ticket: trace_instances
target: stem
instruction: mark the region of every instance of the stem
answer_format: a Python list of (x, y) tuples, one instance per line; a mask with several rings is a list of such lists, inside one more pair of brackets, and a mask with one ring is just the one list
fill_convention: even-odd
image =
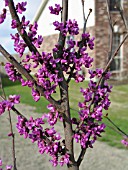
[(16, 164), (16, 160), (15, 147), (15, 134), (13, 132), (12, 122), (11, 117), (10, 111), (8, 111), (9, 117), (10, 128), (12, 136), (12, 148), (13, 162), (13, 166), (14, 168), (12, 169), (17, 170)]
[[(12, 153), (13, 165), (13, 169), (16, 170), (17, 170), (16, 164), (16, 160), (15, 147), (15, 133), (14, 135), (12, 124), (11, 115), (10, 111), (8, 111), (9, 121), (10, 126), (10, 130), (12, 138)], [(4, 97), (6, 100), (6, 95), (4, 89), (2, 85), (2, 81), (1, 74), (0, 75), (1, 89), (2, 89)]]
[(111, 119), (106, 116), (105, 117), (116, 129), (124, 135), (128, 137), (128, 134), (127, 134), (118, 127)]
[(110, 65), (115, 57), (115, 55), (116, 57), (121, 47), (124, 43), (125, 41), (128, 37), (128, 33), (127, 33), (122, 41), (119, 45), (115, 52), (114, 53), (109, 61), (104, 69), (104, 71), (98, 82), (97, 86), (97, 88), (100, 83), (104, 75), (108, 69)]
[(85, 152), (86, 154), (86, 149), (82, 149), (77, 161), (78, 166), (80, 166), (80, 165), (84, 158)]
[(64, 92), (66, 92), (65, 95), (63, 90), (62, 92), (62, 96), (65, 96), (65, 100), (66, 98), (64, 105), (65, 103), (66, 109), (66, 110), (64, 114), (63, 124), (64, 128), (65, 138), (65, 142), (67, 153), (69, 153), (70, 157), (70, 163), (66, 166), (68, 166), (68, 169), (73, 170), (75, 170), (75, 167), (77, 167), (74, 157), (74, 153), (73, 142), (73, 133), (71, 120), (70, 113), (69, 101), (68, 97), (69, 99), (68, 94), (68, 89)]
[(89, 9), (89, 12), (87, 18), (85, 16), (84, 3), (86, 1), (82, 0), (82, 6), (83, 16), (84, 22), (83, 33), (87, 32), (86, 31), (87, 22), (90, 15), (92, 11), (92, 9)]
[[(74, 157), (73, 139), (73, 133), (71, 119), (69, 103), (68, 89), (68, 85), (65, 79), (63, 79), (63, 81), (59, 83), (60, 93), (61, 99), (61, 103), (64, 109), (63, 116), (63, 123), (64, 129), (65, 141), (66, 151), (70, 156), (70, 160), (68, 165), (67, 166), (68, 170), (79, 170), (79, 168), (76, 163)], [(64, 24), (67, 20), (68, 16), (68, 0), (63, 0), (62, 3), (62, 10), (63, 8), (62, 15), (62, 21)], [(59, 49), (59, 53), (58, 51), (57, 57), (61, 57), (63, 50), (63, 49), (65, 42), (65, 37), (64, 37), (61, 32), (59, 36), (58, 44), (60, 48)], [(59, 76), (60, 74), (63, 78), (63, 73), (61, 68), (59, 64), (58, 68), (59, 70)]]

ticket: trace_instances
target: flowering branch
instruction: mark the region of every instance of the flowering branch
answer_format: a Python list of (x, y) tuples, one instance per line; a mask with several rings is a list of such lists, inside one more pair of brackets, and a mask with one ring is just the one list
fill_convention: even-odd
[(32, 43), (25, 30), (24, 31), (22, 25), (18, 16), (14, 5), (14, 1), (13, 0), (9, 0), (8, 3), (8, 5), (10, 12), (11, 15), (13, 20), (15, 20), (17, 23), (17, 29), (19, 33), (27, 45), (30, 51), (36, 53), (34, 54), (38, 53), (40, 55), (36, 48)]
[[(12, 105), (11, 110), (12, 110), (19, 116), (20, 116), (25, 119), (27, 120), (27, 118), (22, 114), (13, 106)], [(0, 96), (0, 97), (2, 100), (6, 100), (4, 97)]]
[[(14, 57), (9, 54), (2, 46), (0, 43), (0, 51), (8, 61), (14, 65), (21, 74), (22, 74), (35, 85), (36, 89), (40, 92), (40, 94), (46, 98), (45, 93), (44, 95), (44, 90), (41, 86), (37, 85), (36, 81), (35, 80), (22, 66), (16, 61)], [(55, 101), (52, 97), (50, 97), (47, 99), (50, 103), (54, 104), (54, 105), (58, 110), (60, 113), (64, 110), (63, 109), (59, 103), (60, 102)]]

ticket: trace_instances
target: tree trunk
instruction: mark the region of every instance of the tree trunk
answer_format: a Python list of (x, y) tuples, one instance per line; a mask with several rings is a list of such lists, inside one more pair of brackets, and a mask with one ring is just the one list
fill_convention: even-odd
[(72, 165), (72, 167), (67, 167), (67, 170), (79, 170), (79, 167), (76, 165)]
[(65, 100), (62, 101), (64, 102), (65, 110), (66, 110), (64, 114), (63, 124), (64, 128), (65, 140), (65, 144), (67, 153), (70, 155), (70, 161), (68, 165), (67, 164), (67, 169), (70, 170), (79, 170), (79, 167), (78, 167), (76, 162), (75, 161), (74, 155), (73, 140), (73, 133), (71, 119), (70, 111), (69, 102), (68, 90), (68, 86), (64, 89), (66, 90), (62, 90), (61, 93), (61, 98)]

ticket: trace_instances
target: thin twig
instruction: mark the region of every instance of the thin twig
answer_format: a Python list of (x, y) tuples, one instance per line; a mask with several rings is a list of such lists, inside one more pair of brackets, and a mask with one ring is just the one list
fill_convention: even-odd
[(117, 8), (119, 11), (124, 24), (126, 31), (127, 33), (128, 31), (128, 24), (125, 16), (124, 11), (122, 8), (121, 3), (120, 5), (118, 1), (117, 3)]
[(109, 117), (105, 116), (105, 117), (116, 129), (124, 135), (128, 137), (128, 134), (127, 134), (118, 127)]
[[(108, 63), (109, 61), (112, 56), (113, 43), (114, 29), (111, 16), (110, 13), (109, 5), (109, 1), (107, 0), (106, 1), (107, 8), (107, 12), (108, 16), (107, 14), (110, 28), (110, 41), (109, 45), (108, 58)], [(104, 86), (105, 79), (103, 76), (103, 79), (101, 81), (101, 88), (105, 87)], [(106, 72), (107, 72), (109, 68), (108, 68)]]
[(110, 13), (109, 6), (109, 0), (106, 0), (107, 10), (108, 19), (109, 23), (110, 26), (112, 31), (113, 31), (113, 27), (112, 20)]
[(119, 44), (118, 48), (117, 48), (109, 61), (104, 69), (104, 70), (101, 77), (100, 78), (97, 84), (97, 88), (98, 87), (104, 75), (108, 69), (113, 60), (117, 55), (121, 47), (124, 43), (128, 37), (128, 33), (127, 33), (120, 44)]
[(17, 170), (16, 162), (16, 158), (15, 147), (15, 135), (13, 131), (12, 123), (10, 111), (8, 111), (9, 117), (10, 128), (11, 132), (12, 140), (12, 150), (13, 160), (13, 164), (14, 170)]
[[(8, 111), (9, 121), (10, 126), (10, 130), (12, 138), (12, 151), (13, 165), (13, 169), (16, 170), (17, 170), (16, 162), (16, 158), (15, 147), (15, 135), (13, 131), (12, 122), (10, 111)], [(1, 72), (0, 74), (1, 87), (2, 89), (5, 100), (6, 98), (6, 94), (4, 90), (4, 88), (2, 84)]]
[[(111, 119), (106, 116), (104, 116), (113, 126), (116, 127), (116, 129), (106, 124), (105, 125), (113, 130), (118, 133), (122, 135), (122, 134), (126, 136), (128, 136), (128, 134), (126, 134), (125, 132), (121, 130)], [(71, 110), (76, 111), (78, 113), (79, 111), (70, 107)], [(102, 121), (100, 123), (104, 123)], [(118, 129), (116, 130), (116, 129)], [(75, 131), (77, 131), (75, 130)]]
[(85, 152), (86, 154), (86, 149), (82, 148), (82, 149), (77, 161), (77, 164), (79, 167), (84, 158)]
[(87, 22), (90, 15), (92, 11), (92, 9), (89, 9), (89, 12), (87, 18), (85, 16), (85, 9), (84, 11), (85, 4), (84, 6), (85, 2), (84, 0), (80, 0), (82, 1), (82, 5), (83, 17), (84, 22), (83, 33), (87, 32), (86, 31)]
[[(86, 29), (87, 22), (90, 15), (92, 11), (92, 9), (89, 9), (89, 12), (87, 18), (85, 18), (84, 4), (84, 0), (82, 0), (82, 4), (83, 14), (84, 22), (83, 33), (85, 33)], [(67, 80), (67, 85), (69, 83), (73, 75), (73, 72), (75, 68), (75, 64), (73, 64), (73, 66), (71, 68), (70, 73)], [(80, 51), (83, 46), (83, 43), (81, 39), (79, 46), (79, 48), (77, 54), (77, 58), (81, 57), (80, 56)]]

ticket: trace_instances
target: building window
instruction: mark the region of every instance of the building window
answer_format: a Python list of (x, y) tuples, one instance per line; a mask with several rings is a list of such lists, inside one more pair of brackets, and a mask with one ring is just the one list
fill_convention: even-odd
[[(110, 66), (110, 71), (119, 71), (121, 68), (121, 49), (120, 49), (116, 57), (115, 58), (112, 62)], [(121, 35), (118, 33), (114, 33), (113, 40), (112, 51), (112, 55), (113, 55), (115, 51), (118, 47), (121, 41)]]
[(109, 3), (109, 7), (110, 11), (119, 11), (119, 9), (121, 4), (121, 0), (110, 0)]

